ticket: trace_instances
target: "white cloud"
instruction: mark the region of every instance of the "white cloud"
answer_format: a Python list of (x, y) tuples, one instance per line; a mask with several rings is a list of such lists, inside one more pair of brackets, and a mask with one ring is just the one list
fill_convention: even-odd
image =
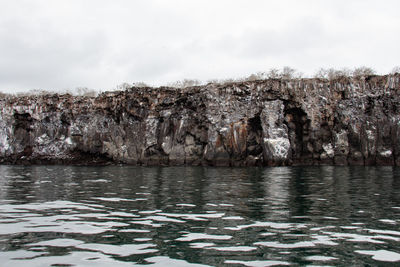
[(213, 1), (209, 0), (152, 0), (140, 1), (118, 0), (113, 1), (91, 0), (82, 1), (76, 0), (34, 0), (6, 1), (0, 0), (0, 90), (7, 91), (37, 88), (50, 89), (62, 89), (82, 86), (99, 89), (110, 89), (123, 82), (145, 81), (149, 83), (158, 84), (185, 78), (211, 79), (243, 76), (254, 72), (290, 65), (310, 75), (320, 67), (351, 67), (367, 65), (382, 73), (388, 72), (393, 66), (399, 65), (400, 17), (396, 14), (400, 7), (400, 2), (393, 0), (382, 1), (370, 0), (327, 0), (323, 1), (313, 0), (296, 1), (226, 0)]

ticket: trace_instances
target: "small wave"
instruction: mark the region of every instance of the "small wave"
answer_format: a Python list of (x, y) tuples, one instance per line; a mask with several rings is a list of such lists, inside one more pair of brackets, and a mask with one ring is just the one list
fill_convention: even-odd
[(232, 238), (232, 236), (226, 235), (211, 235), (203, 233), (187, 233), (189, 234), (185, 234), (181, 237), (176, 239), (178, 241), (185, 241), (202, 240), (228, 240)]
[(355, 250), (355, 252), (360, 254), (367, 255), (371, 255), (372, 257), (372, 259), (379, 261), (391, 262), (395, 262), (400, 261), (400, 254), (398, 253), (386, 250)]

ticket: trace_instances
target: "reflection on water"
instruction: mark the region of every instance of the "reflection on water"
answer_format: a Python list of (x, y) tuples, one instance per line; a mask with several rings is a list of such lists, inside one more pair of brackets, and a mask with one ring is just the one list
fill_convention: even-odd
[(0, 262), (5, 266), (90, 266), (94, 265), (133, 266), (143, 265), (160, 266), (218, 266), (225, 265), (248, 266), (321, 265), (387, 265), (400, 264), (400, 170), (393, 167), (300, 167), (258, 168), (229, 168), (173, 167), (163, 168), (125, 167), (15, 166), (0, 166)]

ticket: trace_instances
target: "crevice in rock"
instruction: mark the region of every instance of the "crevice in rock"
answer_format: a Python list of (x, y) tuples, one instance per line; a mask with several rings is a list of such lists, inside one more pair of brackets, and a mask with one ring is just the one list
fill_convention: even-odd
[(19, 146), (19, 152), (16, 158), (25, 158), (31, 156), (33, 152), (31, 136), (32, 129), (33, 119), (29, 113), (19, 113), (15, 111), (13, 117), (14, 115), (14, 127), (13, 132), (15, 141)]
[(246, 143), (247, 149), (247, 155), (253, 156), (257, 156), (262, 155), (262, 149), (263, 151), (262, 144), (262, 124), (260, 116), (260, 113), (257, 113), (256, 115), (248, 120), (248, 124), (247, 145)]
[(294, 107), (290, 104), (286, 104), (284, 112), (285, 118), (285, 123), (288, 128), (288, 133), (289, 139), (291, 146), (291, 154), (292, 160), (297, 161), (301, 160), (303, 156), (309, 152), (307, 149), (307, 143), (309, 140), (309, 120), (307, 119), (307, 115), (302, 109), (298, 107)]
[(22, 129), (28, 132), (32, 131), (31, 126), (33, 122), (33, 119), (29, 113), (19, 113), (15, 112), (14, 115), (14, 121), (15, 119), (14, 128), (15, 130), (20, 129)]

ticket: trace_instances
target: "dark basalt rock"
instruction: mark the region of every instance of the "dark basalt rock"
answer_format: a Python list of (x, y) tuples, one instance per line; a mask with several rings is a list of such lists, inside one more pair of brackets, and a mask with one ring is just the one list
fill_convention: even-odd
[(86, 97), (66, 95), (49, 95), (18, 97), (7, 96), (0, 101), (0, 162), (14, 164), (101, 164), (120, 163), (144, 165), (206, 165), (229, 166), (290, 165), (318, 165), (322, 164), (353, 165), (400, 165), (400, 75), (385, 76), (371, 76), (366, 79), (345, 78), (331, 81), (318, 79), (280, 80), (275, 79), (224, 84), (216, 84), (180, 89), (164, 87), (156, 88), (132, 88), (126, 91), (106, 92), (96, 97)]

